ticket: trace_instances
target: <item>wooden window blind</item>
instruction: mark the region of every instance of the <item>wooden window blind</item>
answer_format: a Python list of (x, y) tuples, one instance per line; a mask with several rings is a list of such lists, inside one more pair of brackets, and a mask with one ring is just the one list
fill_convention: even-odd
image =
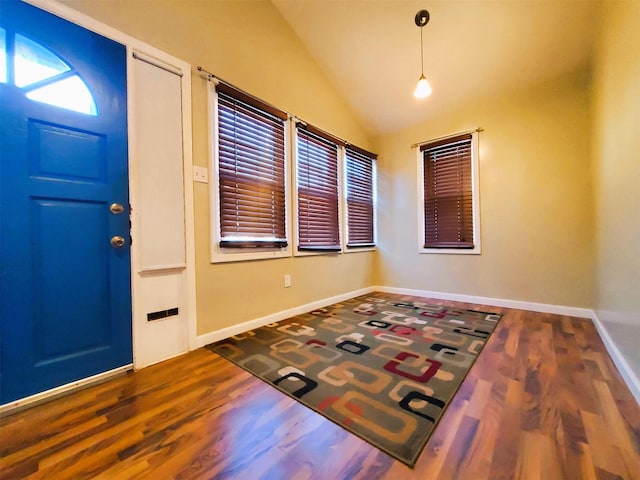
[(374, 163), (377, 156), (351, 146), (346, 146), (346, 184), (347, 228), (348, 232), (347, 247), (371, 247), (375, 245), (374, 234)]
[(239, 248), (282, 248), (287, 246), (285, 208), (285, 125), (287, 115), (225, 84), (219, 84), (216, 88), (218, 96), (218, 161), (220, 229), (220, 247)]
[(424, 145), (419, 148), (423, 151), (424, 193), (424, 226), (425, 248), (449, 248), (470, 249), (474, 248), (473, 227), (472, 173), (472, 134), (466, 134)]
[(340, 251), (338, 192), (338, 145), (330, 139), (315, 133), (299, 124), (297, 128), (297, 185), (298, 251), (312, 250)]

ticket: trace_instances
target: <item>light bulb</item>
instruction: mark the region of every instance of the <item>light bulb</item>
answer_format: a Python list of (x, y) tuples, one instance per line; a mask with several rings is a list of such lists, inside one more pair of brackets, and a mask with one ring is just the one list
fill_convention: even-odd
[(419, 79), (414, 92), (414, 97), (419, 99), (424, 98), (430, 95), (432, 91), (431, 87), (429, 83), (423, 73)]

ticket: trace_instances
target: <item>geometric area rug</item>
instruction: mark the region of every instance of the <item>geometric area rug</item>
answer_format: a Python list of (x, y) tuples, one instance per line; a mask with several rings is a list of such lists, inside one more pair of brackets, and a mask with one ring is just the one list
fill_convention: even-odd
[(413, 467), (442, 414), (455, 394), (500, 318), (501, 314), (430, 305), (418, 298), (375, 292), (338, 303), (240, 334), (207, 346), (213, 351), (409, 466)]

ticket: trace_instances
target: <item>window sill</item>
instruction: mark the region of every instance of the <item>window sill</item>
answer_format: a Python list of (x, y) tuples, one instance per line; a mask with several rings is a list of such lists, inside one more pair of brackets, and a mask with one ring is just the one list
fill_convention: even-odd
[(253, 248), (251, 252), (244, 249), (228, 249), (216, 248), (211, 254), (211, 263), (220, 263), (237, 262), (270, 259), (291, 257), (291, 252), (289, 248), (285, 249), (272, 249), (256, 251)]
[(453, 248), (427, 248), (421, 247), (418, 249), (418, 253), (423, 254), (430, 254), (467, 255), (481, 255), (481, 250), (479, 245), (476, 245), (473, 249), (463, 248), (459, 249)]

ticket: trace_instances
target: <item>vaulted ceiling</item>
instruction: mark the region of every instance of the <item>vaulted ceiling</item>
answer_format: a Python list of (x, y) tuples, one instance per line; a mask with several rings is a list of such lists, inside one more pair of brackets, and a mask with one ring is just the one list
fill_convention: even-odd
[[(361, 118), (364, 126), (376, 133), (391, 132), (431, 118), (479, 98), (486, 98), (560, 76), (588, 64), (597, 28), (598, 1), (592, 0), (500, 0), (435, 0), (426, 1), (404, 0), (271, 0), (319, 64), (335, 87)], [(422, 100), (414, 99), (412, 93), (420, 73), (420, 30), (414, 22), (414, 16), (420, 9), (427, 9), (432, 17), (424, 29), (424, 71), (433, 89), (432, 95)]]

